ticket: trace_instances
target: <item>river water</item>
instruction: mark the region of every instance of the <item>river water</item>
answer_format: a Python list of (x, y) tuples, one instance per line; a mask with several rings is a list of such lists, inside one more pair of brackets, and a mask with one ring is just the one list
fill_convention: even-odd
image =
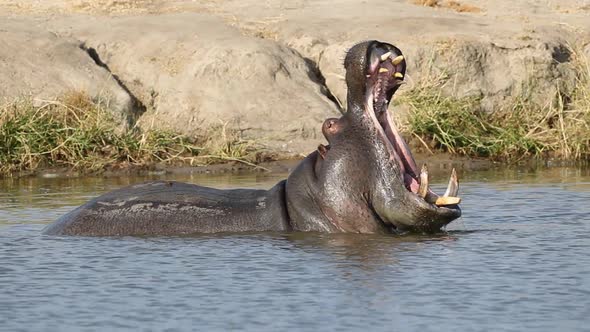
[[(590, 170), (577, 168), (550, 168), (546, 169), (499, 169), (460, 172), (463, 217), (449, 225), (446, 233), (434, 236), (389, 236), (290, 234), (245, 234), (167, 238), (91, 238), (46, 236), (39, 234), (44, 226), (88, 199), (106, 191), (149, 179), (148, 177), (57, 179), (30, 178), (0, 181), (0, 331), (181, 331), (223, 331), (230, 330), (275, 331), (291, 329), (305, 331), (526, 331), (590, 331)], [(287, 174), (260, 173), (247, 175), (179, 175), (159, 177), (219, 187), (247, 187), (268, 188)], [(434, 191), (443, 192), (445, 176), (441, 174), (432, 179)]]

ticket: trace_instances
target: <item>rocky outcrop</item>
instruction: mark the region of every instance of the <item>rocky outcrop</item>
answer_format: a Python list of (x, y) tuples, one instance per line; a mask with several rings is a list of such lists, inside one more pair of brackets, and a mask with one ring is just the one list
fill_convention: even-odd
[[(540, 105), (544, 105), (553, 100), (557, 93), (568, 95), (572, 93), (576, 79), (576, 64), (572, 62), (572, 44), (566, 39), (559, 36), (511, 45), (469, 38), (428, 40), (416, 44), (406, 41), (398, 42), (408, 60), (408, 85), (401, 89), (400, 93), (418, 86), (427, 86), (438, 89), (444, 94), (459, 97), (475, 96), (481, 98), (482, 108), (488, 111), (493, 111), (513, 104), (516, 97)], [(350, 43), (325, 45), (317, 57), (321, 71), (326, 78), (326, 84), (330, 91), (344, 104), (346, 100), (346, 88), (344, 82), (344, 72), (338, 61)]]
[[(345, 37), (336, 34), (320, 37), (307, 31), (300, 31), (301, 37), (294, 36), (288, 27), (283, 28), (289, 32), (277, 37), (317, 63), (329, 90), (342, 104), (346, 106), (346, 89), (342, 64), (343, 55), (356, 41), (372, 38), (394, 42), (403, 51), (408, 62), (407, 85), (400, 90), (399, 95), (415, 87), (430, 86), (447, 95), (458, 97), (475, 96), (481, 98), (481, 108), (490, 112), (513, 105), (516, 99), (524, 99), (535, 104), (542, 105), (552, 102), (558, 93), (567, 96), (573, 92), (580, 64), (589, 63), (590, 57), (584, 55), (583, 46), (590, 41), (590, 30), (582, 29), (573, 32), (571, 26), (552, 26), (540, 25), (534, 29), (523, 30), (517, 26), (510, 26), (515, 31), (495, 31), (492, 26), (474, 27), (472, 21), (462, 15), (451, 22), (439, 18), (419, 18), (424, 26), (417, 26), (413, 23), (400, 26), (378, 19), (372, 24), (388, 27), (389, 36), (380, 30), (371, 36), (363, 30), (370, 22), (360, 22), (361, 29), (349, 31)], [(464, 24), (469, 30), (460, 29)], [(577, 52), (579, 56), (571, 56)]]
[(117, 81), (108, 70), (97, 65), (84, 49), (78, 40), (69, 38), (61, 38), (43, 29), (26, 24), (3, 21), (0, 25), (0, 97), (4, 102), (9, 102), (17, 98), (25, 96), (32, 97), (34, 102), (40, 102), (45, 99), (50, 100), (69, 92), (76, 91), (83, 91), (87, 93), (93, 98), (109, 105), (124, 125), (128, 115), (134, 111), (132, 99), (125, 89)]
[[(245, 137), (258, 139), (273, 148), (294, 151), (313, 148), (305, 143), (316, 145), (321, 136), (320, 125), (325, 118), (338, 115), (338, 110), (334, 103), (328, 99), (321, 78), (313, 67), (295, 50), (272, 41), (246, 36), (214, 17), (196, 14), (177, 14), (159, 16), (151, 20), (144, 17), (130, 17), (109, 19), (110, 30), (106, 31), (89, 26), (74, 33), (95, 51), (124, 84), (146, 107), (146, 111), (139, 120), (138, 125), (143, 128), (172, 129), (192, 136), (207, 134), (208, 130), (217, 126), (227, 126), (241, 132)], [(147, 27), (140, 30), (138, 26)]]
[(332, 2), (238, 1), (128, 1), (86, 0), (73, 2), (56, 0), (42, 2), (24, 1), (17, 6), (0, 0), (0, 13), (4, 12), (0, 37), (0, 93), (6, 97), (28, 94), (48, 98), (72, 89), (82, 89), (98, 99), (107, 93), (121, 116), (143, 128), (166, 128), (190, 135), (201, 135), (220, 125), (240, 131), (245, 138), (254, 138), (276, 150), (306, 153), (321, 140), (320, 125), (325, 118), (338, 115), (339, 105), (346, 106), (346, 93), (342, 63), (346, 50), (360, 40), (378, 39), (394, 43), (403, 50), (408, 60), (407, 85), (401, 93), (415, 86), (432, 85), (447, 95), (481, 97), (481, 107), (491, 112), (513, 103), (515, 98), (524, 98), (542, 105), (552, 101), (557, 92), (566, 96), (575, 88), (578, 61), (585, 52), (590, 58), (588, 8), (579, 0), (562, 0), (558, 6), (539, 2), (502, 0), (492, 3), (479, 0), (426, 2), (386, 0), (356, 3), (342, 0)]

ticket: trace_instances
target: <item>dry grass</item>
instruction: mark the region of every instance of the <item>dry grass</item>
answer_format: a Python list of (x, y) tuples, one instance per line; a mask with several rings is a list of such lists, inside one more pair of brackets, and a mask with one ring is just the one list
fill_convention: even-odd
[(128, 13), (132, 12), (147, 13), (156, 11), (157, 7), (153, 0), (76, 0), (70, 7), (75, 11), (90, 13)]
[(23, 99), (0, 106), (0, 139), (3, 143), (0, 147), (0, 175), (6, 175), (14, 172), (31, 171), (48, 167), (64, 167), (84, 172), (99, 172), (108, 168), (145, 167), (158, 163), (171, 164), (186, 164), (193, 165), (224, 161), (236, 161), (251, 165), (259, 160), (263, 155), (254, 142), (243, 140), (235, 133), (222, 126), (212, 129), (198, 138), (191, 138), (168, 131), (156, 130), (145, 131), (133, 130), (126, 132), (120, 130), (110, 111), (100, 102), (95, 102), (82, 93), (70, 93), (55, 101), (44, 101), (39, 105), (34, 105), (32, 99)]
[(279, 35), (277, 28), (277, 24), (286, 20), (286, 19), (282, 13), (281, 15), (273, 17), (265, 17), (263, 19), (245, 22), (240, 21), (235, 15), (222, 15), (222, 16), (227, 24), (238, 29), (243, 35), (258, 38), (278, 41)]
[(413, 3), (417, 5), (431, 7), (438, 7), (440, 1), (438, 0), (414, 0)]
[(446, 2), (446, 7), (461, 13), (467, 12), (468, 13), (477, 13), (481, 12), (481, 9), (477, 7), (470, 5), (466, 4), (462, 4), (457, 1), (450, 1)]
[(476, 98), (458, 98), (441, 95), (441, 87), (446, 83), (444, 75), (437, 79), (429, 79), (429, 84), (417, 86), (400, 97), (397, 102), (407, 104), (410, 110), (405, 129), (429, 144), (431, 148), (444, 150), (453, 153), (472, 156), (488, 157), (493, 159), (513, 161), (529, 157), (552, 157), (571, 160), (586, 160), (590, 158), (590, 63), (581, 52), (577, 52), (572, 48), (572, 64), (578, 73), (576, 88), (571, 95), (565, 96), (558, 91), (554, 97), (552, 102), (541, 107), (527, 100), (525, 91), (522, 97), (516, 98), (510, 106), (492, 113), (484, 112), (479, 109), (480, 100)]
[(457, 12), (464, 13), (478, 13), (482, 11), (481, 8), (474, 6), (466, 4), (461, 4), (460, 2), (452, 0), (443, 1), (437, 0), (414, 0), (413, 3), (417, 5), (435, 8), (444, 8), (453, 10)]

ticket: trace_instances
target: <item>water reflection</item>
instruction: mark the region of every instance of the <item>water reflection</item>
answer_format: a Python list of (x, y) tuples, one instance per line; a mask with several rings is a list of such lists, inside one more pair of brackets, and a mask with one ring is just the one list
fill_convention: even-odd
[(395, 237), (388, 235), (346, 234), (322, 234), (292, 233), (285, 235), (285, 239), (289, 240), (298, 248), (304, 250), (321, 250), (332, 255), (337, 259), (348, 262), (353, 262), (360, 268), (368, 270), (375, 269), (382, 265), (392, 265), (397, 263), (398, 259), (396, 253), (404, 252), (419, 251), (423, 244), (427, 244), (432, 242), (453, 241), (457, 241), (456, 237), (448, 233), (444, 233), (433, 235), (418, 235), (412, 234), (401, 237)]
[[(252, 175), (154, 175), (143, 177), (95, 177), (68, 179), (32, 178), (0, 181), (0, 329), (11, 330), (208, 330), (352, 330), (389, 331), (393, 329), (426, 331), (453, 330), (573, 331), (585, 329), (589, 310), (587, 298), (590, 293), (590, 208), (588, 201), (590, 177), (588, 170), (565, 167), (557, 169), (520, 168), (475, 170), (468, 168), (460, 169), (463, 216), (439, 235), (394, 237), (385, 235), (274, 233), (224, 234), (183, 237), (139, 237), (97, 238), (44, 236), (39, 233), (43, 227), (79, 204), (106, 191), (146, 180), (164, 178), (224, 188), (233, 187), (268, 188), (287, 175), (276, 173), (259, 173)], [(450, 165), (432, 166), (433, 190), (443, 191)]]
[[(49, 208), (63, 206), (65, 202), (69, 205), (78, 205), (90, 198), (111, 190), (132, 184), (150, 180), (159, 180), (164, 179), (181, 181), (220, 188), (246, 187), (251, 188), (269, 188), (277, 182), (287, 177), (287, 173), (277, 173), (258, 172), (243, 174), (193, 174), (189, 173), (169, 175), (126, 176), (100, 177), (50, 178), (36, 177), (0, 180), (0, 205), (3, 209), (20, 208), (24, 206), (38, 205)], [(510, 190), (516, 185), (563, 185), (563, 189), (575, 191), (588, 191), (590, 187), (590, 172), (589, 168), (562, 167), (560, 168), (491, 168), (486, 170), (472, 171), (467, 168), (459, 169), (459, 176), (462, 182), (481, 182), (501, 190)], [(430, 166), (429, 171), (432, 175), (433, 187), (443, 189), (450, 172), (450, 165), (442, 164)]]

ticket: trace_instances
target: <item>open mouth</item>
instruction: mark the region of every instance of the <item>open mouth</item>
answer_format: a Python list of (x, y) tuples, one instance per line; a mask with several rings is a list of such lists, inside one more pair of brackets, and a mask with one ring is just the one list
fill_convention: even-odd
[(392, 120), (388, 111), (388, 106), (394, 93), (403, 82), (405, 71), (405, 61), (403, 55), (395, 50), (373, 49), (367, 57), (368, 61), (366, 76), (366, 111), (373, 121), (378, 132), (388, 149), (390, 156), (399, 166), (405, 187), (409, 191), (417, 195), (429, 203), (441, 207), (453, 208), (461, 202), (457, 195), (459, 188), (458, 178), (453, 168), (446, 191), (441, 197), (429, 189), (429, 178), (426, 164), (419, 171), (412, 155), (406, 143), (399, 133)]

